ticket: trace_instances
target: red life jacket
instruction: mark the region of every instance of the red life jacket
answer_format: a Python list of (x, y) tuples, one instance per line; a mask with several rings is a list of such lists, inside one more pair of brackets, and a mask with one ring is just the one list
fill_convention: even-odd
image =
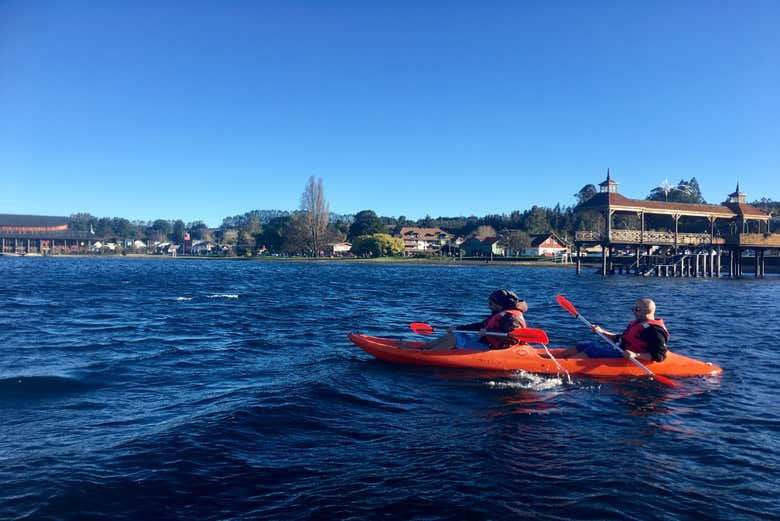
[[(485, 328), (488, 331), (496, 331), (503, 332), (500, 328), (500, 319), (507, 314), (511, 314), (517, 317), (523, 328), (527, 326), (522, 311), (515, 309), (511, 310), (506, 310), (495, 314), (490, 317), (487, 322)], [(498, 348), (503, 346), (507, 340), (506, 337), (495, 335), (487, 335), (485, 338), (488, 344), (493, 348)]]
[(640, 338), (640, 334), (644, 329), (653, 325), (661, 327), (668, 341), (670, 335), (664, 324), (663, 319), (655, 319), (641, 322), (635, 320), (630, 322), (624, 333), (622, 335), (621, 346), (623, 349), (630, 350), (634, 352), (647, 352), (647, 343)]

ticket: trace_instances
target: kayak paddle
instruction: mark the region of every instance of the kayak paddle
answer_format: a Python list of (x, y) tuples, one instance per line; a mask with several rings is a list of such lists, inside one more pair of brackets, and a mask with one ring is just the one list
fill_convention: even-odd
[[(573, 304), (566, 299), (566, 298), (559, 294), (556, 298), (558, 304), (571, 314), (583, 322), (593, 330), (593, 324), (579, 314)], [(629, 360), (640, 368), (651, 377), (668, 386), (673, 387), (677, 387), (677, 384), (665, 377), (654, 373), (644, 365), (633, 357), (629, 357)], [(623, 351), (619, 346), (605, 335), (601, 333), (596, 333), (600, 336), (614, 348), (622, 353)]]
[[(545, 331), (540, 329), (523, 328), (513, 330), (508, 333), (494, 332), (486, 332), (486, 335), (499, 336), (509, 336), (517, 340), (525, 342), (531, 342), (543, 344), (549, 343), (548, 337)], [(409, 325), (415, 334), (434, 334), (434, 328), (428, 324), (419, 322), (414, 322)], [(472, 333), (475, 335), (478, 331), (455, 330), (454, 332)]]
[(413, 322), (409, 324), (413, 332), (417, 334), (429, 335), (434, 333), (434, 328), (427, 323), (417, 322)]

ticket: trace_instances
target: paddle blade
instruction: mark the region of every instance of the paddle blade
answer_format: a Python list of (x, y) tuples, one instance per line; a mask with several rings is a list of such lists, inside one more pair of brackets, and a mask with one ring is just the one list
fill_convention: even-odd
[(410, 323), (410, 327), (414, 333), (418, 334), (429, 335), (434, 333), (434, 328), (430, 325), (426, 323), (414, 322)]
[(573, 304), (564, 297), (562, 295), (558, 294), (556, 298), (558, 304), (574, 316), (577, 317), (579, 314)]
[(512, 338), (528, 343), (539, 343), (545, 345), (549, 343), (549, 339), (545, 331), (540, 329), (524, 328), (516, 329), (508, 333)]
[(677, 384), (668, 378), (664, 376), (657, 374), (653, 373), (653, 378), (662, 383), (668, 386), (673, 387), (678, 387)]

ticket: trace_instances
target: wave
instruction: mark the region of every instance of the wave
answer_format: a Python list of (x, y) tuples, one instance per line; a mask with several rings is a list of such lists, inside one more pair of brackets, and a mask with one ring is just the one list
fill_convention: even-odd
[(236, 299), (240, 298), (238, 294), (211, 294), (213, 295), (208, 295), (207, 298), (221, 298)]
[(52, 397), (75, 393), (83, 392), (94, 388), (94, 384), (90, 384), (78, 379), (60, 376), (17, 376), (15, 377), (8, 377), (0, 379), (0, 399), (8, 400)]

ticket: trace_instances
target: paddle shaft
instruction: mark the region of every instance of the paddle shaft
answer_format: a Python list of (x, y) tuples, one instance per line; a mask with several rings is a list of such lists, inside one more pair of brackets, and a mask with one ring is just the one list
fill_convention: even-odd
[[(510, 337), (523, 342), (531, 342), (545, 344), (550, 343), (547, 334), (543, 330), (528, 328), (522, 328), (507, 332), (500, 332), (490, 331), (484, 333), (487, 335), (506, 337)], [(411, 330), (417, 334), (434, 334), (434, 328), (427, 323), (417, 322), (409, 323)], [(480, 331), (472, 330), (452, 330), (455, 332), (473, 334), (478, 334)]]
[[(650, 376), (655, 377), (656, 375), (641, 363), (634, 358), (630, 356), (628, 359)], [(614, 348), (622, 353), (625, 352), (615, 342), (601, 332), (595, 332), (600, 336)], [(584, 317), (578, 313), (577, 318), (593, 329), (593, 324)]]

